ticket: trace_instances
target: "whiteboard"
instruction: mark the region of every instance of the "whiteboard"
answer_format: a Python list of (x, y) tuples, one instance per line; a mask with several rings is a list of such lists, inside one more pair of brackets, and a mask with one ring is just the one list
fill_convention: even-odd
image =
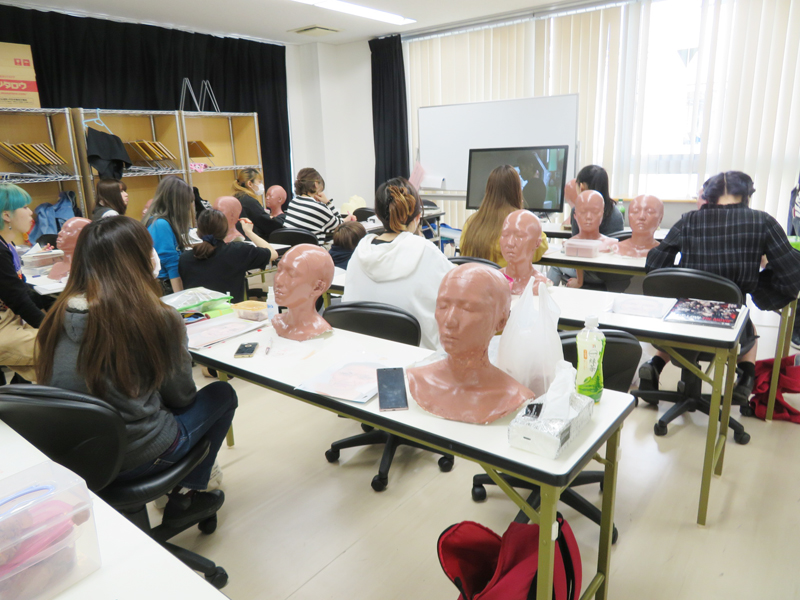
[(426, 107), (419, 108), (418, 122), (419, 126), (420, 162), (425, 171), (425, 182), (446, 180), (447, 190), (467, 190), (469, 149), (506, 148), (533, 146), (568, 145), (567, 180), (574, 178), (578, 120), (578, 94)]

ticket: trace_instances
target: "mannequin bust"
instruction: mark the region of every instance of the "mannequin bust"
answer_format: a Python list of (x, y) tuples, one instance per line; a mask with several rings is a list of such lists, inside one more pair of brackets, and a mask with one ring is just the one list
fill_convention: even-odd
[(318, 314), (315, 308), (316, 301), (332, 284), (334, 273), (334, 263), (329, 254), (322, 248), (309, 244), (301, 244), (291, 248), (280, 260), (274, 281), (275, 300), (279, 306), (285, 306), (288, 310), (273, 317), (272, 324), (279, 336), (298, 341), (305, 341), (318, 336), (332, 329), (331, 325)]
[(439, 289), (435, 314), (439, 329), (440, 340), (447, 355), (444, 359), (431, 364), (407, 370), (410, 392), (420, 407), (431, 413), (447, 419), (478, 424), (488, 424), (514, 411), (526, 401), (535, 397), (533, 392), (490, 363), (488, 356), (488, 345), (495, 333), (505, 327), (510, 313), (511, 293), (507, 282), (501, 273), (486, 266), (472, 263), (458, 266), (445, 275)]
[(238, 222), (242, 211), (240, 201), (234, 197), (230, 196), (218, 197), (213, 207), (224, 214), (228, 223), (228, 232), (224, 240), (225, 243), (229, 243), (238, 237), (241, 238), (242, 234), (235, 228)]
[(639, 195), (631, 203), (629, 209), (629, 223), (632, 233), (631, 238), (620, 242), (615, 249), (617, 253), (624, 256), (637, 257), (646, 257), (649, 251), (660, 244), (654, 238), (654, 233), (659, 226), (663, 218), (664, 210), (663, 203), (657, 197), (650, 195)]
[[(522, 293), (531, 277), (534, 277), (535, 281), (546, 282), (547, 278), (533, 267), (532, 260), (535, 252), (541, 242), (542, 227), (538, 218), (528, 210), (518, 210), (511, 213), (506, 217), (501, 231), (500, 242), (501, 253), (508, 264), (501, 271), (514, 281), (511, 286), (511, 293), (516, 296)], [(534, 295), (538, 294), (538, 285), (534, 284)]]
[(270, 218), (275, 218), (284, 213), (283, 212), (282, 207), (287, 197), (286, 191), (280, 185), (273, 185), (268, 189), (265, 197), (265, 201), (270, 213)]
[(91, 223), (90, 219), (74, 217), (65, 222), (60, 231), (57, 237), (57, 247), (64, 252), (64, 261), (54, 264), (47, 277), (53, 280), (59, 280), (68, 275), (71, 268), (71, 263), (78, 238), (83, 228), (87, 225)]
[(604, 210), (604, 200), (601, 194), (592, 190), (585, 190), (578, 195), (575, 201), (575, 219), (579, 227), (579, 233), (573, 236), (574, 239), (593, 240), (599, 240), (608, 244), (615, 243), (614, 239), (601, 234), (599, 230), (602, 223)]

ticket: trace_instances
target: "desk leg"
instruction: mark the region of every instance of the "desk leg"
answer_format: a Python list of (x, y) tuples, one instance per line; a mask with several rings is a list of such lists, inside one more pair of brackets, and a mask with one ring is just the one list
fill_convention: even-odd
[(781, 363), (782, 359), (789, 353), (792, 332), (796, 314), (797, 300), (795, 300), (782, 309), (778, 333), (778, 339), (776, 348), (775, 357), (770, 384), (766, 417), (766, 421), (771, 421), (773, 416)]
[(558, 498), (560, 489), (547, 485), (541, 485), (541, 503), (539, 511), (539, 558), (537, 576), (537, 598), (550, 599), (553, 595), (554, 563), (555, 547), (557, 536), (557, 527), (556, 523)]
[(595, 596), (596, 600), (606, 600), (609, 596), (608, 589), (610, 570), (610, 560), (612, 544), (617, 475), (618, 469), (618, 455), (621, 426), (611, 436), (606, 444), (606, 460), (604, 474), (603, 494), (597, 571), (598, 575), (602, 575), (603, 579)]
[(715, 456), (715, 468), (714, 473), (718, 476), (722, 476), (725, 448), (727, 438), (732, 399), (732, 393), (739, 349), (738, 345), (728, 353), (726, 371), (726, 376), (720, 423), (719, 438), (724, 441), (717, 441), (718, 452), (718, 456)]
[[(234, 433), (233, 426), (232, 423), (226, 435), (226, 442), (228, 447), (233, 447), (235, 442), (234, 437)], [(229, 381), (229, 376), (225, 373), (218, 371), (218, 379), (222, 381)]]
[(717, 349), (714, 360), (714, 374), (713, 387), (710, 404), (706, 445), (701, 485), (701, 490), (697, 522), (701, 525), (706, 525), (710, 488), (715, 459), (715, 451), (718, 439), (720, 408), (723, 384), (723, 376), (728, 352)]

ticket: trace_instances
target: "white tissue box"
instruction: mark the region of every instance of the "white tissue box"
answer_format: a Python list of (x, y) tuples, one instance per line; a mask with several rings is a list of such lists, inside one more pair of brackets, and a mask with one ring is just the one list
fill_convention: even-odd
[(585, 427), (591, 421), (594, 403), (592, 399), (573, 391), (570, 396), (570, 404), (569, 419), (549, 419), (539, 417), (547, 397), (546, 394), (532, 402), (526, 404), (509, 425), (509, 442), (512, 447), (531, 452), (547, 458), (555, 459)]

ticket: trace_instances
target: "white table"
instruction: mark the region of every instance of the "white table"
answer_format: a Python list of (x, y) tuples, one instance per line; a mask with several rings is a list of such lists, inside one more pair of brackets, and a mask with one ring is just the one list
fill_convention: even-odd
[[(376, 398), (362, 405), (338, 400), (296, 388), (305, 381), (340, 363), (363, 360), (379, 361), (391, 366), (405, 366), (429, 356), (431, 351), (338, 329), (317, 339), (301, 343), (277, 337), (272, 328), (243, 336), (191, 354), (197, 363), (362, 422), (378, 428), (480, 464), (532, 521), (540, 524), (542, 531), (553, 531), (558, 500), (562, 491), (593, 458), (597, 458), (605, 465), (605, 476), (598, 564), (598, 572), (590, 584), (584, 597), (607, 598), (620, 427), (633, 408), (633, 399), (629, 395), (606, 390), (595, 410), (592, 422), (557, 459), (551, 460), (508, 446), (507, 429), (511, 415), (487, 425), (477, 425), (445, 420), (425, 412), (410, 398), (408, 411), (379, 412)], [(555, 538), (542, 534), (539, 547), (538, 597), (546, 598), (551, 596)], [(539, 484), (541, 488), (541, 505), (538, 513), (499, 476), (501, 472)], [(241, 341), (260, 342), (262, 349), (271, 337), (272, 345), (269, 354), (259, 353), (248, 359), (233, 359), (233, 353)], [(595, 454), (605, 442), (606, 454), (604, 459)]]
[(645, 275), (645, 257), (628, 257), (608, 252), (600, 252), (597, 257), (591, 258), (564, 255), (562, 243), (554, 243), (536, 264), (565, 268), (583, 269), (598, 272), (605, 272), (629, 275)]
[[(98, 599), (121, 600), (140, 600), (144, 598), (190, 598), (202, 600), (225, 600), (225, 596), (98, 497), (92, 494), (101, 558), (101, 568), (57, 596), (57, 600), (81, 600)], [(0, 421), (0, 478), (4, 478), (49, 459), (5, 424)]]
[[(542, 222), (542, 228), (550, 240), (551, 239), (566, 239), (572, 237), (572, 233), (571, 228), (566, 229), (560, 224), (549, 222)], [(654, 233), (654, 239), (660, 241), (664, 239), (669, 230), (670, 229), (659, 228)], [(631, 232), (631, 227), (624, 227), (622, 231)]]

